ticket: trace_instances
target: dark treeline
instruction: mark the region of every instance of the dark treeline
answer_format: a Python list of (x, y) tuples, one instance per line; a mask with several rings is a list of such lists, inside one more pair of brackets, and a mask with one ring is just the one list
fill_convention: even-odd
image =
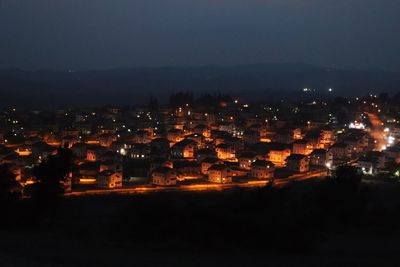
[(3, 216), (0, 222), (0, 226), (7, 227), (14, 226), (19, 227), (23, 226), (28, 227), (34, 226), (53, 219), (54, 215), (59, 207), (59, 204), (64, 194), (64, 182), (69, 173), (71, 168), (72, 152), (68, 149), (59, 147), (56, 155), (51, 155), (44, 161), (33, 167), (33, 174), (36, 179), (34, 184), (28, 185), (23, 188), (16, 180), (16, 177), (8, 164), (0, 165), (0, 212)]
[[(172, 251), (191, 248), (198, 251), (242, 249), (261, 250), (283, 253), (302, 253), (318, 251), (320, 245), (333, 235), (346, 235), (352, 232), (386, 235), (397, 235), (400, 221), (400, 197), (396, 194), (376, 194), (377, 189), (372, 185), (363, 184), (359, 173), (352, 167), (342, 166), (332, 176), (321, 181), (310, 183), (296, 183), (283, 188), (277, 188), (271, 185), (255, 190), (241, 190), (201, 193), (165, 193), (127, 196), (119, 195), (60, 198), (58, 182), (66, 173), (68, 164), (58, 156), (37, 167), (38, 181), (37, 190), (32, 199), (6, 201), (4, 197), (6, 191), (2, 190), (2, 204), (6, 204), (7, 209), (2, 208), (1, 230), (12, 232), (24, 228), (28, 236), (39, 230), (60, 235), (59, 242), (70, 240), (85, 240), (85, 242), (104, 242), (108, 244), (119, 244), (127, 249)], [(10, 174), (1, 167), (2, 185), (6, 183), (9, 189), (13, 187)], [(48, 182), (49, 174), (54, 178), (53, 182)], [(394, 186), (396, 192), (399, 186)]]
[(304, 64), (253, 64), (227, 67), (219, 66), (186, 67), (143, 68), (72, 72), (60, 71), (34, 71), (8, 70), (0, 71), (0, 87), (2, 91), (2, 105), (8, 105), (18, 103), (21, 107), (27, 106), (31, 107), (33, 103), (38, 106), (55, 107), (60, 105), (75, 106), (80, 106), (112, 104), (118, 105), (144, 104), (150, 95), (157, 95), (162, 100), (167, 100), (170, 94), (179, 90), (187, 90), (192, 93), (207, 92), (213, 94), (218, 92), (234, 94), (247, 101), (268, 101), (272, 98), (276, 100), (282, 98), (295, 100), (303, 87), (312, 88), (324, 92), (329, 88), (334, 88), (336, 95), (354, 96), (370, 92), (383, 92), (396, 93), (400, 87), (400, 77), (398, 73), (379, 71), (354, 71), (320, 67)]
[(234, 100), (231, 95), (227, 94), (220, 94), (222, 93), (214, 94), (205, 93), (198, 95), (200, 96), (195, 97), (193, 93), (189, 92), (176, 92), (178, 93), (171, 94), (169, 98), (169, 106), (175, 108), (180, 107), (184, 107), (187, 105), (191, 106), (200, 107), (217, 108), (221, 106), (221, 103), (233, 103)]

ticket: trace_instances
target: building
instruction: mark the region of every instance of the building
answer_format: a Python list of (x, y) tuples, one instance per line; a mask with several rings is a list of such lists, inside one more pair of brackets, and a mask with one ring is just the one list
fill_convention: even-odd
[(162, 138), (156, 138), (151, 141), (150, 146), (152, 150), (155, 150), (161, 153), (168, 153), (169, 151), (170, 145), (168, 139)]
[(351, 145), (343, 143), (335, 143), (329, 150), (332, 154), (334, 162), (335, 161), (346, 161), (351, 159), (353, 150)]
[(258, 158), (258, 157), (257, 153), (253, 152), (242, 152), (238, 157), (239, 163), (239, 167), (246, 170), (250, 170), (251, 168), (252, 163), (256, 161)]
[(131, 148), (130, 153), (131, 158), (138, 159), (146, 159), (150, 157), (151, 152), (151, 148), (149, 145), (145, 144), (136, 144)]
[(310, 161), (308, 157), (304, 155), (296, 154), (291, 154), (287, 159), (287, 161), (286, 168), (291, 171), (300, 173), (309, 171), (309, 163)]
[(389, 147), (384, 151), (384, 152), (388, 161), (398, 164), (400, 164), (400, 145), (395, 145), (397, 146)]
[(291, 149), (284, 145), (281, 145), (277, 144), (273, 147), (272, 147), (268, 154), (269, 160), (270, 161), (276, 166), (285, 166), (287, 157), (289, 157), (291, 154)]
[(173, 144), (182, 141), (184, 138), (184, 132), (182, 130), (178, 129), (172, 129), (167, 132), (167, 138), (169, 142)]
[(198, 125), (197, 126), (193, 128), (194, 133), (202, 135), (204, 138), (209, 139), (211, 138), (211, 133), (210, 129), (207, 126), (200, 124)]
[(357, 166), (364, 174), (375, 175), (385, 168), (386, 166), (386, 155), (382, 152), (375, 151), (371, 151), (357, 161)]
[(142, 144), (146, 144), (150, 143), (152, 139), (152, 135), (151, 131), (139, 130), (133, 134), (133, 139), (132, 137), (133, 143)]
[(105, 147), (110, 147), (113, 142), (117, 140), (116, 136), (112, 134), (109, 134), (105, 133), (98, 136), (99, 145)]
[(214, 165), (223, 164), (223, 161), (217, 158), (213, 157), (207, 157), (209, 158), (205, 158), (202, 162), (201, 160), (201, 173), (205, 175), (209, 174), (208, 173), (209, 168)]
[(274, 176), (275, 167), (273, 163), (269, 161), (261, 160), (257, 160), (251, 164), (251, 176), (258, 179), (272, 179)]
[(122, 173), (120, 172), (115, 172), (111, 170), (105, 170), (101, 172), (100, 172), (97, 179), (97, 183), (100, 188), (114, 189), (115, 188), (122, 188)]
[(173, 162), (165, 158), (156, 158), (150, 161), (150, 173), (151, 173), (156, 169), (160, 167), (164, 167), (173, 168)]
[(252, 130), (245, 130), (243, 134), (243, 139), (246, 144), (254, 144), (260, 142), (260, 133), (258, 131)]
[(166, 167), (159, 167), (152, 172), (152, 183), (155, 185), (165, 186), (169, 186), (176, 185), (177, 183), (177, 173), (174, 169)]
[(217, 157), (222, 160), (235, 160), (235, 150), (233, 146), (226, 144), (222, 143), (222, 144), (217, 145), (215, 150), (217, 154)]
[(89, 161), (90, 161), (94, 162), (98, 160), (101, 156), (102, 155), (108, 151), (108, 150), (101, 146), (98, 146), (94, 145), (92, 146), (88, 146), (86, 150), (87, 154), (86, 158), (88, 162)]
[(61, 146), (64, 147), (70, 148), (74, 145), (80, 142), (80, 140), (78, 136), (74, 135), (66, 135), (68, 136), (64, 136), (61, 141)]
[(230, 169), (226, 166), (222, 164), (214, 164), (216, 165), (212, 165), (208, 170), (208, 179), (210, 182), (223, 184), (226, 183), (231, 183), (232, 181), (232, 175)]
[(294, 141), (294, 135), (293, 131), (287, 130), (281, 130), (277, 132), (274, 138), (275, 143), (290, 144)]
[(335, 141), (334, 130), (327, 127), (323, 128), (320, 133), (320, 137), (319, 141), (320, 145), (319, 146), (326, 149), (333, 145)]
[(307, 155), (311, 154), (314, 148), (313, 143), (305, 139), (302, 140), (296, 140), (292, 145), (292, 153), (295, 154)]
[(194, 158), (196, 149), (197, 147), (197, 143), (194, 141), (189, 139), (185, 139), (185, 140), (179, 142), (173, 145), (171, 149), (171, 156), (174, 158)]
[(198, 163), (194, 161), (182, 160), (184, 161), (176, 161), (174, 164), (174, 168), (177, 172), (178, 178), (180, 180), (195, 179), (200, 178), (201, 169), (201, 165)]
[(328, 151), (324, 149), (317, 149), (313, 151), (310, 156), (310, 164), (314, 166), (327, 167), (329, 168), (332, 167), (333, 163), (333, 155), (331, 151)]

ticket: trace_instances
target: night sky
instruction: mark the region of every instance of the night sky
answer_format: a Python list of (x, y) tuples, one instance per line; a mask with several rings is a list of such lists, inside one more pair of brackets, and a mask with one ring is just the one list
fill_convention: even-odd
[(215, 64), (227, 65), (255, 63), (300, 62), (342, 68), (367, 69), (379, 69), (400, 71), (400, 0), (395, 0), (0, 0), (0, 68), (45, 69), (67, 69), (80, 70), (143, 66), (177, 66)]

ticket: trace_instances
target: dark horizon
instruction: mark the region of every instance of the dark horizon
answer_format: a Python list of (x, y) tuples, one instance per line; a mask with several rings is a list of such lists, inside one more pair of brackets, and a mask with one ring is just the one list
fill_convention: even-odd
[(395, 73), (400, 73), (400, 70), (386, 69), (378, 66), (374, 67), (342, 67), (332, 66), (328, 64), (316, 64), (299, 61), (300, 62), (292, 61), (283, 61), (281, 62), (262, 62), (246, 63), (224, 64), (215, 63), (195, 64), (180, 64), (172, 65), (174, 64), (164, 65), (140, 65), (104, 67), (85, 69), (61, 68), (27, 68), (16, 66), (4, 67), (0, 67), (0, 72), (16, 71), (37, 73), (40, 72), (78, 72), (83, 73), (94, 72), (117, 71), (124, 70), (153, 69), (151, 70), (160, 69), (183, 69), (206, 68), (232, 68), (254, 66), (292, 66), (305, 67), (318, 68), (328, 70), (356, 72), (372, 72)]
[[(294, 64), (283, 64), (260, 64), (231, 66), (227, 67), (214, 65), (191, 67), (136, 68), (84, 71), (57, 71), (53, 70), (29, 71), (14, 69), (0, 71), (0, 86), (3, 92), (3, 105), (40, 106), (55, 106), (60, 105), (79, 106), (113, 104), (120, 105), (131, 105), (144, 104), (153, 96), (157, 96), (162, 103), (173, 93), (180, 92), (191, 92), (197, 95), (204, 93), (228, 93), (247, 101), (275, 101), (281, 99), (296, 100), (303, 88), (311, 88), (317, 91), (316, 97), (358, 96), (373, 93), (383, 93), (396, 94), (400, 85), (400, 75), (394, 72), (345, 70), (298, 63)], [(328, 88), (332, 88), (332, 92), (328, 92)]]

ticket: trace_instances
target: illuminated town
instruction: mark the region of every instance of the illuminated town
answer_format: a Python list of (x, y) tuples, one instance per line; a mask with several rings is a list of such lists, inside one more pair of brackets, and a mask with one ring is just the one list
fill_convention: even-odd
[(216, 1), (198, 0), (98, 0), (94, 1), (48, 0), (32, 1), (0, 0), (0, 267), (123, 267), (127, 266), (152, 267), (400, 267), (400, 26), (400, 0), (220, 0)]
[[(59, 147), (70, 149), (73, 155), (73, 164), (67, 176), (62, 181), (66, 196), (90, 194), (125, 193), (140, 193), (164, 191), (204, 191), (225, 190), (241, 187), (260, 187), (270, 184), (280, 187), (294, 181), (323, 178), (330, 175), (339, 165), (354, 165), (364, 177), (378, 182), (383, 177), (399, 178), (400, 162), (400, 107), (387, 95), (370, 95), (354, 98), (333, 98), (317, 101), (287, 102), (283, 101), (266, 104), (245, 103), (230, 95), (207, 95), (196, 97), (188, 93), (171, 94), (170, 104), (160, 105), (153, 99), (149, 105), (142, 107), (110, 107), (42, 110), (38, 109), (24, 110), (9, 108), (1, 112), (0, 157), (1, 164), (7, 164), (15, 175), (25, 198), (30, 196), (24, 189), (37, 183), (33, 168), (57, 152)], [(298, 94), (308, 94), (310, 89), (306, 88)]]

